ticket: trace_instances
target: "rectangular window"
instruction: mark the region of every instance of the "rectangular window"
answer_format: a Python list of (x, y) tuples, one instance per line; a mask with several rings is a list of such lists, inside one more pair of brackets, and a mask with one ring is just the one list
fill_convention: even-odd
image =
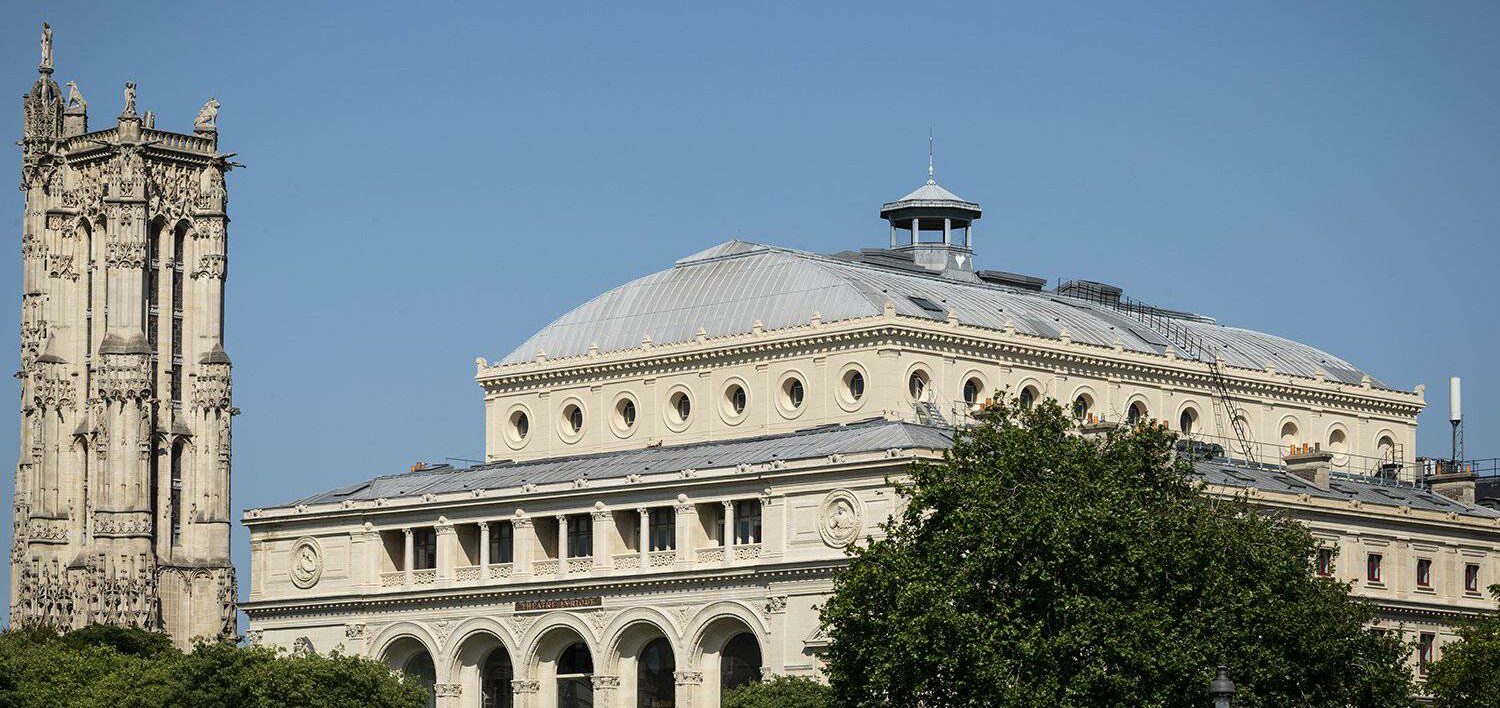
[(1381, 582), (1381, 572), (1382, 556), (1379, 554), (1372, 553), (1367, 556), (1367, 581), (1374, 583)]
[(736, 544), (757, 544), (761, 542), (762, 523), (761, 514), (761, 505), (759, 500), (736, 501), (734, 505), (735, 521), (734, 531)]
[(1431, 588), (1431, 570), (1432, 560), (1423, 558), (1417, 560), (1416, 571), (1416, 582), (1418, 587), (1425, 589)]
[(1326, 577), (1333, 575), (1333, 553), (1332, 549), (1322, 548), (1317, 551), (1316, 566), (1316, 571), (1317, 575)]
[(1425, 676), (1431, 663), (1434, 659), (1434, 651), (1435, 635), (1430, 633), (1421, 633), (1419, 638), (1418, 647), (1418, 664), (1419, 674)]
[(571, 558), (592, 556), (592, 518), (590, 514), (579, 514), (567, 516), (567, 556)]
[(413, 570), (420, 570), (432, 569), (436, 567), (437, 546), (435, 529), (428, 527), (413, 529)]
[(490, 523), (489, 547), (489, 562), (494, 563), (513, 563), (513, 527), (510, 521)]
[(1479, 576), (1480, 566), (1476, 564), (1468, 564), (1465, 566), (1464, 587), (1465, 591), (1471, 593), (1478, 593), (1480, 589), (1479, 582)]
[(649, 550), (654, 551), (675, 549), (675, 511), (670, 507), (649, 509)]

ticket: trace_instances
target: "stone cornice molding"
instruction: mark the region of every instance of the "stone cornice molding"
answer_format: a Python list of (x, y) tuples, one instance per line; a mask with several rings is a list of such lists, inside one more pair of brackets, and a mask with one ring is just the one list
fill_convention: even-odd
[(833, 558), (827, 560), (788, 562), (733, 568), (670, 571), (643, 576), (583, 577), (560, 582), (550, 577), (528, 582), (513, 582), (497, 587), (438, 588), (366, 595), (349, 594), (322, 598), (263, 599), (240, 603), (239, 608), (256, 620), (284, 617), (334, 617), (351, 613), (402, 612), (437, 603), (450, 610), (460, 605), (490, 604), (563, 594), (575, 595), (582, 591), (605, 596), (628, 594), (642, 590), (661, 591), (688, 590), (734, 583), (752, 586), (827, 578), (838, 568), (847, 564), (847, 558)]
[[(702, 369), (723, 364), (726, 360), (786, 358), (843, 349), (903, 345), (987, 361), (1105, 377), (1114, 376), (1142, 383), (1190, 387), (1209, 393), (1214, 390), (1208, 362), (1180, 358), (1169, 352), (1161, 355), (1019, 333), (1010, 328), (1000, 330), (952, 322), (887, 314), (858, 318), (831, 324), (808, 324), (766, 331), (551, 360), (491, 365), (479, 359), (475, 378), (487, 393), (516, 392), (568, 382), (601, 380)], [(1422, 393), (1335, 382), (1265, 370), (1226, 366), (1225, 373), (1233, 395), (1264, 397), (1366, 412), (1375, 415), (1412, 418), (1426, 405)]]

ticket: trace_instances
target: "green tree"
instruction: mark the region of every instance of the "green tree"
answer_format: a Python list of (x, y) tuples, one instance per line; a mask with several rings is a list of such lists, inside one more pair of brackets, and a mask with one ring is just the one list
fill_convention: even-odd
[(1014, 400), (989, 403), (979, 424), (959, 431), (943, 461), (913, 466), (909, 480), (897, 486), (906, 506), (885, 527), (886, 537), (854, 549), (821, 616), (832, 643), (825, 656), (835, 704), (843, 706), (1203, 706), (1214, 665), (1226, 664), (1239, 690), (1235, 706), (1409, 706), (1411, 683), (1400, 641), (1367, 631), (1372, 609), (1348, 595), (1349, 587), (1311, 572), (1316, 543), (1304, 526), (1242, 502), (1205, 496), (1188, 463), (1174, 459), (1172, 433), (1150, 425), (1085, 439), (1054, 401), (1022, 409)]
[[(1430, 666), (1426, 686), (1438, 708), (1500, 708), (1500, 614), (1488, 614), (1459, 630), (1459, 639), (1444, 646), (1442, 657)], [(1489, 590), (1496, 600), (1500, 603), (1500, 584), (1490, 586)]]
[(722, 708), (827, 708), (831, 705), (831, 692), (828, 686), (812, 679), (801, 677), (778, 676), (768, 681), (760, 681), (748, 683), (724, 692), (721, 701)]
[(42, 629), (14, 629), (0, 634), (0, 708), (71, 706), (106, 708), (182, 708), (208, 706), (231, 708), (268, 708), (284, 706), (315, 708), (419, 708), (426, 703), (425, 688), (401, 679), (379, 662), (348, 656), (293, 656), (267, 647), (240, 647), (225, 643), (201, 643), (190, 654), (176, 650), (168, 637), (139, 630), (92, 626), (61, 635)]

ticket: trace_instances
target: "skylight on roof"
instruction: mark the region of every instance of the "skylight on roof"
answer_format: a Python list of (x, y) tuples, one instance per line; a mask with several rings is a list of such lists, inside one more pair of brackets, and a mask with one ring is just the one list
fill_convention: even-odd
[(945, 312), (943, 308), (929, 299), (920, 296), (910, 295), (909, 300), (924, 310), (934, 313), (941, 314)]

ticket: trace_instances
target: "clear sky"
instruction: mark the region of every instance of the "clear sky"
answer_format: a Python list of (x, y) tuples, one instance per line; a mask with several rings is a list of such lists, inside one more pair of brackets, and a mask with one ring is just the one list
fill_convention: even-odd
[[(234, 504), (237, 510), (280, 502), (424, 461), (483, 457), (482, 395), (472, 380), (474, 356), (498, 359), (547, 322), (595, 294), (734, 236), (825, 253), (887, 242), (877, 208), (925, 180), (928, 127), (935, 132), (939, 181), (985, 208), (975, 244), (980, 267), (1117, 284), (1134, 298), (1305, 341), (1345, 358), (1396, 388), (1429, 387), (1419, 453), (1447, 454), (1446, 377), (1464, 376), (1469, 456), (1500, 456), (1496, 271), (1500, 214), (1500, 4), (1361, 2), (1305, 3), (594, 3), (7, 3), (0, 7), (0, 79), (16, 103), (0, 113), (0, 135), (20, 138), (20, 96), (34, 81), (40, 21), (54, 25), (58, 82), (76, 79), (90, 105), (92, 128), (111, 124), (127, 79), (163, 129), (189, 131), (195, 111), (211, 95), (221, 100), (220, 145), (248, 166), (231, 174), (227, 346), (235, 364)], [(20, 191), (4, 189), (0, 209), (14, 227), (10, 267), (0, 269), (5, 366), (18, 369)], [(247, 535), (236, 527), (233, 553), (247, 588)], [(15, 423), (0, 427), (0, 453), (16, 455)], [(19, 149), (8, 148), (11, 179), (19, 180)]]

